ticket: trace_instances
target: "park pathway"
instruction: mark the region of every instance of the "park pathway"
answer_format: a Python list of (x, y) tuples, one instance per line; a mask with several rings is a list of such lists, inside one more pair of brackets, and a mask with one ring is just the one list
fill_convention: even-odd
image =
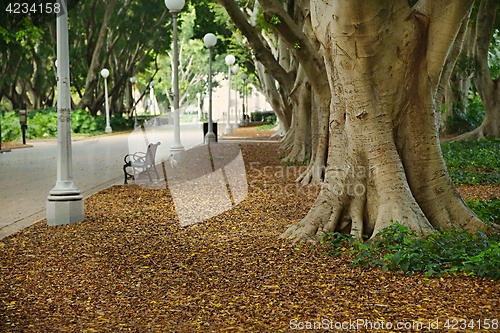
[[(0, 154), (0, 239), (12, 234), (32, 224), (45, 218), (45, 207), (47, 196), (56, 183), (57, 140), (51, 140), (44, 142), (28, 142), (33, 148), (13, 149), (11, 152)], [(166, 125), (146, 132), (135, 131), (131, 133), (99, 136), (73, 142), (73, 180), (85, 198), (103, 189), (116, 184), (123, 184), (123, 173), (122, 168), (124, 155), (130, 152), (145, 151), (146, 142), (161, 142), (157, 155), (157, 162), (168, 157), (170, 147), (173, 142), (173, 126)], [(202, 124), (187, 124), (181, 126), (181, 143), (188, 149), (203, 142)]]

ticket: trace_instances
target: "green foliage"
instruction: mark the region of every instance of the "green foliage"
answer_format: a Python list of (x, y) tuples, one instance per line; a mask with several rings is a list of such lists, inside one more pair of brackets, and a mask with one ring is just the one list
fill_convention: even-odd
[(49, 138), (57, 136), (58, 123), (57, 118), (57, 112), (43, 110), (45, 111), (35, 111), (31, 113), (34, 115), (30, 115), (30, 120), (28, 120), (27, 137), (31, 139), (38, 138)]
[(451, 231), (440, 230), (427, 236), (422, 237), (399, 223), (395, 223), (379, 232), (375, 238), (369, 240), (365, 243), (355, 240), (351, 235), (344, 235), (337, 232), (326, 234), (320, 242), (328, 248), (328, 255), (338, 256), (347, 253), (353, 256), (352, 266), (380, 266), (383, 271), (391, 270), (407, 272), (407, 274), (424, 273), (427, 277), (458, 273), (463, 273), (470, 275), (486, 276), (496, 280), (500, 277), (500, 235), (489, 236), (480, 231), (473, 234), (459, 229)]
[(480, 200), (476, 198), (469, 198), (466, 202), (467, 205), (483, 222), (500, 224), (500, 198), (495, 197), (488, 200)]
[(256, 127), (257, 130), (262, 131), (266, 131), (274, 129), (276, 126), (276, 124), (274, 123), (270, 123), (262, 125)]
[(500, 139), (495, 139), (491, 138), (477, 141), (462, 141), (450, 143), (442, 143), (441, 146), (444, 159), (451, 177), (456, 184), (470, 184), (474, 185), (481, 184), (500, 184), (500, 160), (498, 157), (498, 151), (500, 151)]
[(90, 113), (84, 110), (74, 110), (71, 115), (71, 125), (73, 133), (82, 134), (91, 134), (97, 132), (97, 123), (95, 118), (90, 115)]
[(500, 33), (496, 28), (493, 34), (489, 49), (488, 56), (488, 63), (491, 77), (494, 79), (498, 78), (500, 75)]
[(454, 102), (452, 114), (446, 119), (447, 127), (447, 133), (454, 134), (459, 134), (471, 131), (481, 125), (485, 115), (485, 111), (483, 103), (481, 99), (477, 93), (470, 95), (467, 101), (467, 105), (465, 106), (459, 101)]
[[(133, 120), (131, 119), (129, 120), (125, 118), (122, 114), (113, 114), (110, 118), (110, 125), (113, 129), (113, 131), (123, 131), (128, 129), (133, 128)], [(106, 129), (104, 125), (103, 130)]]
[(266, 115), (264, 118), (264, 122), (267, 124), (272, 125), (276, 125), (277, 119), (277, 118), (276, 114), (272, 113), (274, 114)]
[(278, 16), (277, 15), (273, 15), (270, 20), (270, 23), (274, 25), (277, 25), (281, 23), (281, 22)]
[[(58, 124), (57, 121), (57, 112), (53, 109), (36, 110), (29, 112), (28, 119), (27, 138), (31, 139), (42, 138), (52, 138), (57, 137)], [(84, 110), (76, 110), (71, 113), (71, 125), (73, 134), (99, 134), (105, 132), (106, 121), (104, 115), (100, 115), (96, 117), (91, 116), (89, 112)], [(3, 112), (1, 121), (2, 127), (2, 141), (19, 141), (21, 138), (21, 129), (17, 112)], [(110, 124), (114, 131), (123, 131), (132, 128), (134, 123), (133, 119), (126, 119), (121, 114), (110, 116)]]
[(0, 112), (1, 121), (1, 138), (2, 142), (11, 141), (16, 141), (21, 139), (21, 130), (19, 120), (17, 113), (13, 111), (7, 112)]
[(465, 79), (473, 76), (478, 66), (478, 62), (476, 58), (474, 57), (470, 57), (464, 52), (462, 52), (459, 56), (455, 65), (454, 69), (454, 73), (460, 78)]

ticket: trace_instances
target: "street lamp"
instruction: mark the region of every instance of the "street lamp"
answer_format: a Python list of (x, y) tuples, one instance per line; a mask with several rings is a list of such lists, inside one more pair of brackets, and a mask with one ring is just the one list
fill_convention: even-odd
[[(238, 102), (237, 104), (238, 97), (238, 93), (237, 78), (235, 78), (235, 118), (235, 126), (237, 129), (238, 125)], [(239, 71), (239, 67), (238, 64), (237, 64), (232, 67), (232, 73), (236, 76)]]
[(68, 20), (66, 2), (62, 0), (61, 4), (62, 8), (61, 12), (56, 19), (57, 57), (58, 61), (57, 74), (57, 88), (58, 94), (57, 103), (58, 125), (57, 158), (57, 178), (55, 187), (49, 193), (47, 198), (46, 209), (47, 225), (52, 226), (80, 222), (84, 220), (84, 204), (80, 191), (73, 183), (72, 164), (71, 129), (71, 107), (70, 84), (69, 55), (68, 26)]
[(174, 58), (173, 74), (174, 101), (174, 142), (171, 148), (171, 154), (173, 154), (177, 161), (183, 161), (185, 158), (185, 150), (180, 140), (180, 133), (179, 96), (178, 73), (178, 42), (177, 19), (178, 14), (183, 8), (185, 4), (185, 0), (165, 0), (165, 5), (169, 10), (173, 17), (173, 30), (174, 34), (173, 38)]
[(135, 85), (137, 81), (137, 80), (135, 76), (134, 76), (129, 79), (131, 83), (132, 87), (133, 108), (134, 116), (134, 127), (135, 129), (138, 125), (137, 118), (137, 113), (135, 95)]
[(247, 123), (246, 120), (245, 101), (246, 93), (246, 88), (248, 81), (248, 75), (245, 73), (243, 73), (242, 76), (242, 78), (244, 82), (243, 102), (243, 123), (245, 124)]
[(150, 88), (150, 97), (152, 112), (151, 112), (155, 118), (156, 116), (155, 97), (154, 92), (154, 87), (156, 83), (153, 81), (151, 81), (149, 86)]
[(109, 108), (108, 100), (108, 96), (107, 79), (109, 75), (109, 70), (105, 68), (103, 69), (102, 69), (100, 75), (104, 78), (105, 98), (105, 103), (106, 119), (106, 123), (105, 132), (107, 133), (111, 133), (112, 129), (110, 125)]
[(202, 118), (201, 101), (201, 96), (200, 92), (198, 92), (196, 93), (197, 101), (198, 115), (198, 119), (201, 120)]
[(158, 119), (156, 116), (156, 102), (154, 90), (154, 85), (155, 87), (156, 83), (155, 81), (151, 81), (149, 86), (150, 88), (150, 104), (152, 109), (152, 113), (154, 118), (154, 125), (157, 126), (159, 125), (158, 120)]
[(231, 87), (231, 67), (234, 63), (236, 58), (232, 55), (230, 54), (225, 57), (225, 61), (228, 67), (228, 103), (227, 118), (227, 122), (226, 127), (224, 131), (224, 134), (229, 134), (233, 133), (233, 131), (230, 122), (230, 117)]
[(210, 144), (208, 143), (216, 142), (216, 137), (213, 131), (212, 110), (212, 55), (213, 47), (216, 45), (217, 39), (215, 35), (211, 33), (207, 33), (204, 37), (204, 42), (206, 46), (209, 50), (209, 65), (208, 82), (209, 104), (208, 127), (207, 133), (205, 136), (205, 144)]

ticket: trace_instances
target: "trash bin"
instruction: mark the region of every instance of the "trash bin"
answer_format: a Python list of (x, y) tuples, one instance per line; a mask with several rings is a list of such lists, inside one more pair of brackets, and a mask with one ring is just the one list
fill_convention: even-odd
[[(218, 135), (217, 126), (217, 122), (212, 122), (212, 128), (214, 135), (215, 133), (215, 139), (217, 143), (218, 141)], [(205, 138), (205, 137), (208, 132), (208, 122), (204, 122), (203, 125), (203, 138)]]

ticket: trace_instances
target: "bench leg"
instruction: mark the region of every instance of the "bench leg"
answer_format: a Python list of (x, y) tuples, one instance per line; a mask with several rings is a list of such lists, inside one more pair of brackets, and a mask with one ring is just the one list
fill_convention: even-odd
[(132, 164), (128, 163), (123, 166), (124, 178), (124, 184), (128, 184), (128, 178), (131, 177), (132, 179), (136, 179), (135, 178), (134, 176), (129, 174), (126, 169), (127, 167), (131, 167), (131, 165)]
[(157, 177), (156, 179), (159, 180), (160, 178), (159, 174), (157, 170), (156, 165), (153, 165), (153, 167)]
[(126, 169), (127, 165), (125, 165), (123, 166), (124, 178), (124, 184), (128, 184), (127, 177), (128, 179)]

